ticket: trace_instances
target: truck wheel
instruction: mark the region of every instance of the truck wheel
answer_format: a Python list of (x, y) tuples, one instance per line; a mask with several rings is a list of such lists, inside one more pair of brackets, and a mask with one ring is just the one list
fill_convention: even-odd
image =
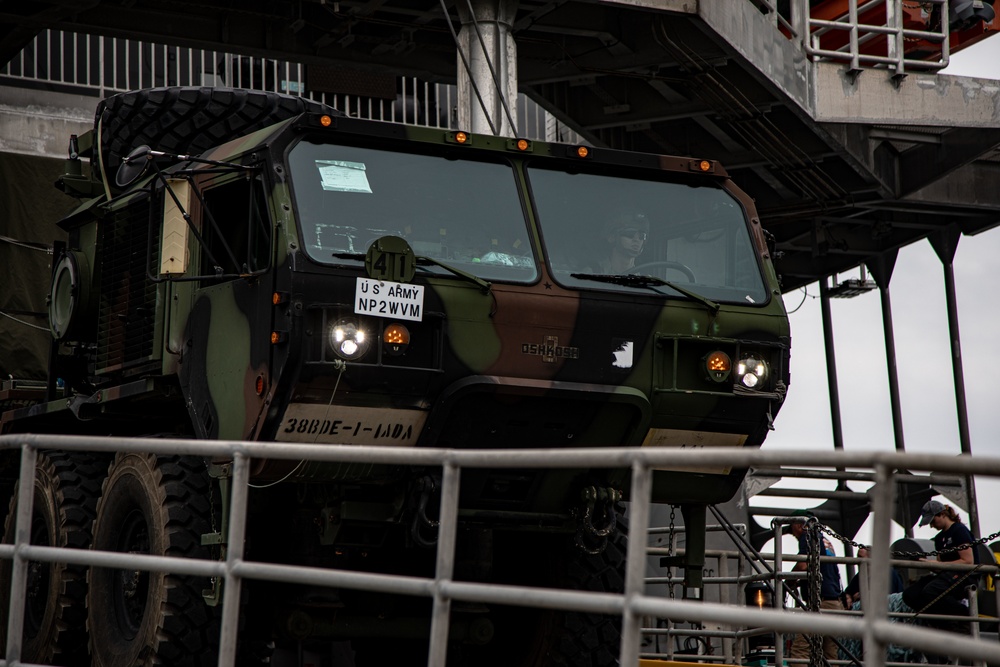
[[(449, 662), (466, 667), (505, 667), (512, 664), (521, 667), (610, 667), (618, 664), (621, 629), (620, 616), (496, 606), (491, 605), (490, 618), (494, 625), (494, 637), (484, 646), (450, 646)], [(620, 516), (618, 526), (607, 538), (607, 545), (601, 553), (592, 554), (582, 551), (563, 536), (550, 540), (532, 534), (530, 545), (526, 544), (524, 535), (498, 543), (493, 562), (500, 571), (496, 573), (496, 583), (560, 588), (583, 591), (622, 593), (624, 588), (627, 536)]]
[[(210, 587), (207, 579), (158, 572), (91, 568), (87, 600), (90, 646), (94, 666), (145, 665), (215, 665), (215, 647), (218, 642), (218, 613), (203, 600), (202, 590)], [(93, 544), (96, 550), (198, 558), (209, 558), (209, 550), (201, 545), (201, 536), (211, 531), (212, 488), (203, 459), (192, 457), (159, 457), (149, 454), (119, 453), (112, 464), (97, 508)]]
[[(87, 665), (87, 637), (85, 628), (86, 568), (62, 563), (45, 564), (29, 561), (21, 658), (23, 662), (63, 665)], [(107, 468), (97, 457), (81, 453), (48, 452), (39, 454), (35, 482), (30, 544), (81, 549), (89, 548), (93, 521), (102, 478)], [(11, 581), (11, 562), (5, 560), (0, 575), (0, 632), (6, 645), (7, 615)], [(17, 489), (16, 485), (4, 529), (4, 543), (14, 543)]]
[(207, 87), (165, 87), (126, 92), (111, 96), (99, 103), (96, 113), (95, 132), (99, 129), (104, 173), (113, 178), (123, 158), (134, 148), (145, 144), (158, 151), (196, 155), (230, 140), (306, 112), (315, 112), (339, 115), (332, 107), (301, 97), (253, 90)]
[[(544, 664), (569, 665), (591, 667), (618, 665), (621, 635), (621, 616), (569, 612), (561, 612), (556, 615), (557, 627), (555, 635), (556, 641)], [(622, 593), (624, 589), (627, 537), (622, 526), (624, 522), (619, 518), (619, 526), (608, 538), (606, 548), (600, 554), (590, 554), (577, 550), (576, 557), (570, 560), (566, 573), (567, 583), (575, 590)]]

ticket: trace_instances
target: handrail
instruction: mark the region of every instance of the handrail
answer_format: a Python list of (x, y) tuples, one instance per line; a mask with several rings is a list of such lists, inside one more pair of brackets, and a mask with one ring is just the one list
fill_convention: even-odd
[[(645, 593), (646, 546), (648, 542), (651, 480), (654, 468), (665, 466), (726, 465), (746, 467), (777, 465), (875, 468), (876, 482), (872, 490), (876, 534), (888, 534), (894, 488), (892, 473), (896, 469), (1000, 476), (1000, 458), (885, 452), (831, 452), (739, 450), (729, 452), (640, 448), (555, 450), (473, 450), (353, 447), (244, 442), (68, 436), (0, 435), (0, 450), (20, 449), (22, 459), (14, 544), (0, 550), (0, 557), (13, 559), (9, 616), (7, 664), (19, 659), (27, 568), (28, 560), (86, 565), (176, 572), (220, 577), (225, 581), (218, 665), (234, 665), (241, 578), (382, 591), (433, 599), (429, 666), (443, 665), (448, 636), (448, 609), (452, 601), (484, 602), (622, 615), (621, 665), (637, 665), (642, 617), (678, 618), (742, 628), (752, 625), (781, 633), (806, 632), (861, 639), (876, 656), (887, 643), (903, 643), (925, 650), (976, 660), (1000, 662), (1000, 645), (969, 641), (967, 637), (923, 628), (917, 630), (890, 621), (888, 611), (875, 595), (861, 617), (796, 613), (731, 604), (662, 599)], [(399, 576), (257, 562), (244, 559), (243, 541), (246, 522), (249, 463), (254, 458), (399, 464), (443, 467), (444, 473), (437, 569), (433, 577)], [(515, 468), (520, 467), (551, 468), (571, 467), (630, 468), (633, 474), (625, 594), (574, 591), (511, 585), (491, 585), (454, 581), (451, 577), (461, 468)], [(233, 459), (227, 558), (222, 562), (51, 548), (29, 545), (35, 468), (38, 450), (115, 452), (128, 451)], [(889, 560), (884, 550), (870, 560), (873, 577), (888, 576)]]
[[(810, 0), (792, 0), (791, 12), (796, 38), (800, 38), (804, 52), (814, 60), (831, 60), (849, 63), (849, 71), (856, 74), (865, 66), (892, 69), (895, 77), (904, 77), (908, 71), (936, 71), (946, 68), (950, 61), (948, 20), (950, 0), (925, 0), (924, 4), (937, 6), (942, 19), (938, 31), (905, 28), (903, 0), (869, 0), (861, 4), (856, 0), (849, 0), (847, 11), (838, 16), (828, 19), (812, 18)], [(941, 45), (941, 57), (935, 60), (924, 60), (907, 57), (904, 46), (907, 40), (923, 40)], [(822, 38), (835, 32), (849, 32), (847, 44), (835, 49), (821, 47)], [(864, 53), (860, 47), (884, 36), (885, 50), (879, 53)], [(885, 22), (880, 24), (863, 22), (861, 17), (872, 9), (875, 15), (885, 15)], [(884, 12), (877, 11), (884, 6)]]

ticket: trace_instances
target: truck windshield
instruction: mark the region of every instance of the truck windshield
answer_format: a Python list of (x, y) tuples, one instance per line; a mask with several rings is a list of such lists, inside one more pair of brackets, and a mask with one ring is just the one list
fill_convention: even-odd
[[(304, 250), (315, 261), (326, 264), (359, 265), (350, 255), (364, 254), (372, 241), (388, 234), (406, 239), (418, 257), (426, 256), (490, 281), (533, 282), (538, 274), (512, 166), (506, 162), (456, 161), (437, 156), (349, 146), (302, 142), (289, 153), (289, 165)], [(440, 267), (421, 263), (421, 271), (446, 276), (455, 275)]]
[[(567, 173), (531, 165), (528, 174), (544, 243), (554, 279), (565, 287), (650, 293), (651, 289), (676, 296), (683, 296), (663, 283), (673, 283), (706, 298), (721, 302), (762, 303), (768, 298), (743, 208), (736, 199), (715, 184), (696, 185), (585, 173)], [(611, 279), (610, 276), (651, 276), (660, 280)]]

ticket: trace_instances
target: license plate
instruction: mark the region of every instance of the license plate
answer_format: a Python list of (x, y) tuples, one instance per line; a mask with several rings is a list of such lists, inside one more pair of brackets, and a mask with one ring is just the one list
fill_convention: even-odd
[(424, 286), (362, 278), (357, 278), (355, 301), (355, 313), (363, 315), (418, 321), (422, 321), (424, 297)]

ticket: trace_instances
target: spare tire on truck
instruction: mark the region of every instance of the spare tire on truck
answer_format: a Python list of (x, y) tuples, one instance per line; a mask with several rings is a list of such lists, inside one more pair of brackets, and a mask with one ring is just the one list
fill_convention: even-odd
[(100, 139), (100, 162), (103, 173), (112, 177), (107, 182), (114, 183), (113, 177), (125, 156), (134, 148), (145, 145), (162, 152), (197, 155), (233, 139), (307, 112), (340, 115), (332, 107), (302, 97), (254, 90), (208, 87), (164, 87), (125, 92), (108, 97), (98, 105), (95, 118), (95, 133)]

